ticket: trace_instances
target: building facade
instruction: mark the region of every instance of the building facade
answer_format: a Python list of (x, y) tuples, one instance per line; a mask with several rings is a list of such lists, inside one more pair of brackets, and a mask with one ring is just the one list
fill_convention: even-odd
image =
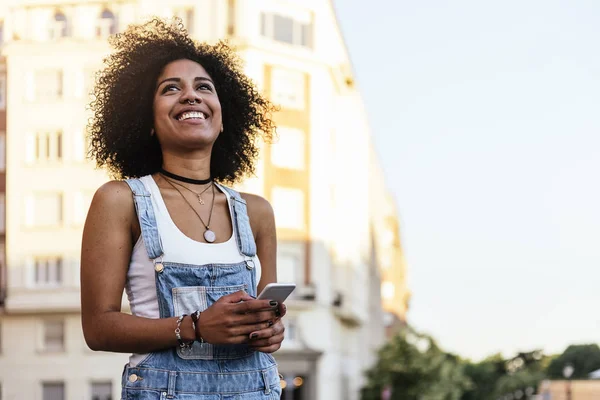
[(370, 166), (371, 170), (370, 187), (371, 222), (374, 236), (373, 248), (377, 258), (375, 263), (379, 266), (381, 277), (381, 295), (384, 312), (384, 322), (387, 337), (391, 336), (399, 329), (406, 325), (406, 316), (409, 306), (410, 292), (407, 286), (407, 267), (401, 242), (399, 217), (394, 199), (387, 190), (382, 169), (375, 151), (371, 148)]
[[(274, 116), (278, 129), (276, 142), (263, 145), (255, 177), (244, 182), (238, 189), (262, 195), (270, 201), (275, 211), (278, 233), (278, 279), (299, 284), (288, 304), (286, 339), (276, 357), (283, 377), (284, 399), (331, 399), (356, 400), (364, 379), (363, 372), (374, 360), (374, 352), (384, 341), (382, 297), (389, 288), (380, 282), (404, 261), (397, 261), (398, 234), (388, 243), (378, 227), (386, 227), (385, 233), (398, 228), (394, 208), (375, 206), (375, 199), (389, 199), (384, 181), (371, 149), (371, 136), (361, 97), (355, 85), (348, 56), (330, 1), (316, 0), (293, 2), (278, 0), (183, 0), (168, 2), (149, 0), (98, 1), (94, 0), (10, 0), (0, 11), (2, 54), (5, 58), (6, 186), (6, 260), (0, 276), (7, 291), (0, 320), (0, 382), (2, 399), (116, 399), (120, 397), (120, 374), (128, 355), (93, 352), (87, 348), (81, 331), (79, 292), (79, 256), (82, 228), (93, 192), (109, 178), (86, 158), (86, 123), (90, 115), (86, 110), (96, 71), (102, 67), (102, 59), (110, 50), (106, 37), (152, 15), (180, 17), (193, 38), (209, 42), (227, 38), (243, 58), (246, 72), (280, 109)], [(405, 288), (394, 274), (394, 293), (391, 304)], [(388, 267), (382, 268), (386, 256), (393, 258)], [(0, 106), (0, 135), (3, 130)], [(401, 305), (397, 315), (405, 316)]]

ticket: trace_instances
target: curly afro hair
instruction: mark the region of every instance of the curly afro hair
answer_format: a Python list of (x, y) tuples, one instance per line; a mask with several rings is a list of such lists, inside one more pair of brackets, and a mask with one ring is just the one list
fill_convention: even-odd
[(124, 32), (111, 37), (110, 42), (116, 51), (105, 59), (105, 68), (97, 74), (93, 100), (90, 106), (94, 114), (87, 128), (91, 140), (90, 156), (95, 159), (98, 167), (106, 167), (111, 175), (118, 179), (138, 177), (158, 172), (162, 164), (162, 153), (156, 135), (150, 135), (153, 124), (153, 99), (156, 81), (164, 67), (169, 63), (181, 59), (188, 59), (201, 64), (213, 80), (221, 103), (224, 130), (214, 142), (211, 159), (211, 173), (214, 179), (221, 182), (235, 183), (244, 177), (254, 173), (254, 161), (258, 155), (257, 138), (262, 135), (267, 141), (272, 138), (274, 127), (271, 116), (274, 109), (271, 103), (259, 93), (249, 78), (242, 73), (241, 62), (232, 49), (223, 42), (212, 45), (196, 42), (189, 37), (180, 20), (174, 19), (173, 23), (157, 18), (140, 25), (132, 25)]

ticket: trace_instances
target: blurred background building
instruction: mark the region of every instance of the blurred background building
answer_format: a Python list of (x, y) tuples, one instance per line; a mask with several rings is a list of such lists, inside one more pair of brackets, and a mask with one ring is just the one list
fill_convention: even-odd
[(305, 400), (356, 399), (364, 381), (363, 372), (375, 359), (375, 351), (385, 340), (385, 325), (391, 330), (404, 322), (409, 298), (405, 277), (406, 269), (399, 237), (399, 219), (375, 153), (366, 114), (331, 1), (319, 0), (292, 1), (276, 0), (182, 0), (166, 2), (150, 0), (4, 0), (0, 6), (0, 180), (0, 347), (0, 395), (2, 399), (120, 399), (120, 374), (128, 355), (93, 352), (86, 347), (80, 325), (79, 262), (82, 229), (93, 192), (109, 178), (87, 159), (86, 123), (91, 114), (87, 110), (95, 72), (102, 67), (102, 59), (110, 50), (107, 37), (152, 15), (180, 17), (192, 36), (206, 42), (228, 39), (240, 52), (247, 73), (281, 110), (275, 115), (279, 138), (273, 145), (263, 145), (256, 176), (238, 188), (264, 196), (273, 204), (278, 228), (278, 280), (297, 282), (298, 289), (288, 304), (286, 340), (276, 356), (283, 376), (284, 399)]

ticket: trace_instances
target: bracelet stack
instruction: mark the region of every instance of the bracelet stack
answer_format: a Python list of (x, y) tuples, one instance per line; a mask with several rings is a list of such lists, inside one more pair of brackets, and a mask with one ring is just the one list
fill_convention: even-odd
[(205, 342), (201, 335), (196, 329), (196, 325), (198, 322), (201, 312), (202, 311), (196, 310), (195, 312), (191, 314), (191, 317), (193, 322), (193, 326), (196, 333), (199, 338), (198, 340), (201, 344), (205, 343)]
[[(181, 349), (187, 351), (191, 350), (194, 341), (188, 342), (189, 343), (184, 342), (181, 336), (181, 331), (180, 327), (183, 320), (187, 315), (188, 314), (183, 314), (178, 318), (175, 333), (177, 340)], [(193, 317), (192, 318), (192, 322), (195, 332), (195, 321)]]

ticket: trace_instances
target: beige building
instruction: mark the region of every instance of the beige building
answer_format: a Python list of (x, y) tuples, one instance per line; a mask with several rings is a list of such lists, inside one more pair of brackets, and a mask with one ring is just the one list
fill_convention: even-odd
[(407, 268), (400, 237), (399, 218), (394, 199), (386, 188), (383, 172), (375, 151), (371, 147), (371, 167), (370, 190), (372, 197), (370, 201), (371, 209), (371, 223), (375, 239), (373, 243), (374, 251), (377, 256), (376, 263), (379, 267), (381, 276), (381, 295), (383, 308), (385, 312), (384, 321), (387, 336), (393, 335), (398, 329), (406, 324), (406, 315), (409, 306), (410, 294), (407, 285)]
[[(245, 182), (240, 188), (269, 198), (275, 210), (279, 236), (278, 269), (279, 281), (294, 281), (300, 286), (288, 304), (286, 340), (276, 356), (285, 379), (283, 399), (355, 400), (364, 380), (362, 372), (374, 361), (374, 350), (384, 342), (382, 295), (399, 318), (404, 318), (406, 299), (404, 266), (399, 245), (397, 216), (371, 148), (371, 135), (361, 97), (355, 86), (348, 55), (330, 2), (321, 0), (290, 1), (280, 0), (185, 0), (165, 2), (150, 0), (97, 1), (93, 0), (6, 0), (0, 7), (0, 27), (7, 72), (6, 181), (6, 281), (7, 295), (0, 321), (0, 393), (2, 399), (116, 399), (120, 397), (120, 373), (128, 355), (91, 352), (86, 346), (81, 331), (79, 305), (79, 252), (82, 228), (91, 196), (108, 177), (86, 160), (85, 124), (89, 116), (85, 110), (94, 75), (108, 51), (107, 36), (151, 15), (179, 16), (195, 39), (212, 42), (227, 37), (245, 60), (246, 71), (282, 110), (276, 114), (279, 142), (263, 146), (256, 177)], [(370, 182), (369, 193), (364, 185), (357, 187), (356, 182)], [(393, 294), (387, 296), (390, 281), (394, 285)]]
[[(569, 381), (563, 380), (543, 381), (538, 389), (537, 400), (596, 400), (600, 398), (600, 380), (595, 380), (577, 380)], [(570, 398), (568, 393), (570, 390)]]

